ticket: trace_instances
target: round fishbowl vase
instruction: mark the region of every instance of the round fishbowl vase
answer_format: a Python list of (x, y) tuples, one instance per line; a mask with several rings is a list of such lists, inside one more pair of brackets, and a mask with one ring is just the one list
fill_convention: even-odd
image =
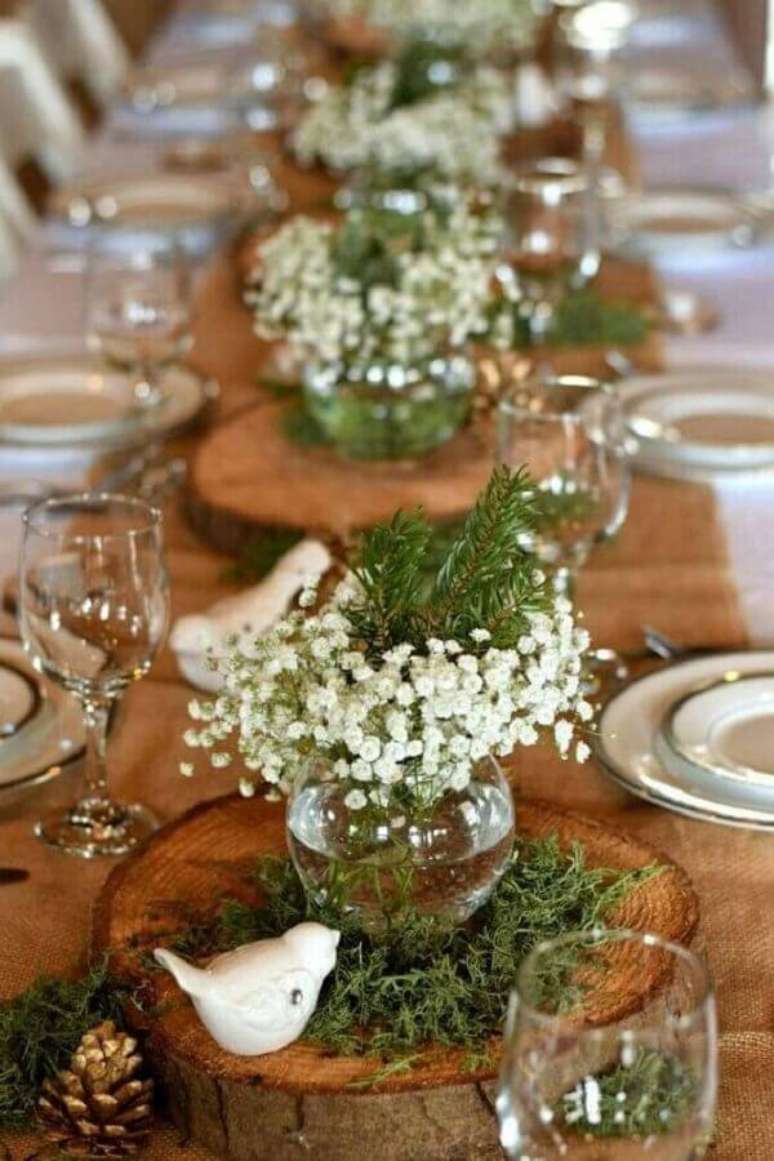
[(394, 460), (414, 458), (444, 444), (459, 430), (469, 413), (476, 377), (475, 365), (467, 356), (453, 355), (430, 359), (422, 364), (408, 365), (391, 362), (373, 362), (366, 367), (346, 368), (339, 364), (309, 367), (304, 378), (304, 396), (306, 407), (326, 437), (342, 455), (352, 459)]
[(496, 760), (488, 757), (477, 765), (465, 790), (447, 792), (424, 804), (393, 786), (388, 805), (362, 804), (368, 785), (356, 796), (357, 808), (352, 807), (352, 786), (332, 780), (330, 766), (319, 760), (310, 762), (299, 779), (287, 807), (287, 837), (291, 856), (308, 896), (318, 905), (331, 905), (346, 913), (354, 913), (365, 928), (378, 929), (396, 915), (410, 913), (433, 917), (450, 926), (462, 924), (485, 903), (502, 876), (511, 858), (515, 829), (515, 811), (512, 790)]

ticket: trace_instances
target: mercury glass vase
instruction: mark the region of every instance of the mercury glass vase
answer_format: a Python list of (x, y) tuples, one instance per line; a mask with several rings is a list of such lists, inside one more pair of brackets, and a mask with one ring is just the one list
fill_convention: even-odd
[(476, 377), (473, 361), (462, 355), (449, 355), (430, 359), (413, 365), (384, 361), (348, 369), (339, 364), (309, 367), (305, 375), (304, 392), (306, 407), (325, 435), (342, 455), (353, 459), (394, 460), (417, 457), (447, 442), (467, 419)]
[(497, 762), (491, 757), (477, 764), (468, 786), (462, 791), (447, 791), (433, 801), (420, 805), (394, 787), (387, 806), (361, 805), (370, 786), (357, 795), (358, 808), (352, 808), (352, 787), (333, 780), (329, 762), (312, 760), (303, 771), (288, 802), (286, 823), (289, 851), (307, 893), (317, 905), (331, 905), (346, 913), (355, 913), (365, 928), (379, 929), (396, 916), (411, 913), (433, 916), (449, 926), (462, 924), (486, 902), (508, 865), (514, 842), (515, 810), (511, 788)]

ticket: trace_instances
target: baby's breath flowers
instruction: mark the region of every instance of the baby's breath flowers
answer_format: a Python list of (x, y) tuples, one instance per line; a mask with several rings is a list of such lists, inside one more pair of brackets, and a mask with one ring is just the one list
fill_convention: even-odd
[[(221, 666), (225, 690), (213, 703), (193, 703), (190, 711), (199, 724), (186, 733), (187, 744), (210, 751), (210, 762), (219, 769), (231, 761), (221, 747), (234, 734), (247, 775), (240, 784), (243, 793), (251, 793), (255, 775), (287, 795), (309, 760), (324, 758), (331, 778), (347, 788), (346, 805), (354, 811), (391, 804), (399, 790), (401, 802), (432, 803), (448, 791), (464, 791), (478, 763), (488, 755), (506, 756), (519, 746), (532, 746), (548, 733), (562, 755), (584, 760), (589, 750), (575, 733), (595, 712), (582, 693), (581, 667), (589, 635), (575, 624), (570, 603), (552, 592), (530, 558), (517, 548), (518, 533), (531, 518), (525, 476), (497, 471), (449, 556), (428, 601), (417, 602), (417, 572), (425, 547), (426, 521), (404, 516), (366, 536), (360, 565), (338, 586), (330, 599), (316, 613), (292, 612), (267, 635), (248, 644), (236, 643)], [(499, 558), (510, 561), (510, 569), (492, 567)], [(301, 604), (314, 602), (316, 594), (309, 590)]]
[(450, 42), (464, 44), (468, 52), (483, 54), (507, 48), (517, 51), (530, 47), (534, 41), (538, 20), (536, 3), (532, 0), (324, 0), (323, 7), (329, 15), (339, 18), (357, 17), (374, 26), (386, 29), (399, 37), (438, 34)]
[(299, 215), (261, 245), (249, 300), (254, 308), (256, 332), (264, 339), (287, 339), (301, 359), (355, 366), (382, 359), (406, 364), (462, 347), (489, 330), (488, 306), (501, 226), (499, 217), (470, 197), (446, 188), (428, 200), (426, 208), (415, 215), (380, 209), (353, 209), (338, 226)]
[(445, 179), (480, 185), (496, 184), (500, 177), (500, 137), (513, 129), (512, 95), (506, 82), (497, 71), (481, 67), (472, 71), (454, 86), (442, 87), (420, 100), (394, 105), (394, 96), (399, 80), (398, 64), (388, 61), (368, 69), (360, 69), (350, 84), (334, 87), (306, 113), (293, 134), (292, 147), (300, 163), (308, 165), (320, 162), (335, 171), (344, 173), (365, 167), (384, 173), (431, 172)]

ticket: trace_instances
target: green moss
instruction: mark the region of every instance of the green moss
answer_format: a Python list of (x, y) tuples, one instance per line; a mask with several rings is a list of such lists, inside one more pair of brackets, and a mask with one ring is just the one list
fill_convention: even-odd
[[(576, 1088), (564, 1095), (557, 1110), (557, 1120), (575, 1133), (598, 1138), (615, 1138), (646, 1137), (672, 1131), (678, 1127), (695, 1103), (697, 1088), (694, 1072), (678, 1058), (640, 1047), (630, 1065), (620, 1064), (592, 1078), (585, 1078)], [(584, 1088), (592, 1081), (594, 1089), (594, 1118), (590, 1119)]]
[(403, 908), (382, 933), (365, 932), (335, 906), (317, 907), (309, 902), (289, 860), (262, 860), (256, 874), (266, 902), (258, 909), (231, 902), (225, 905), (207, 935), (202, 927), (183, 933), (173, 946), (183, 954), (204, 956), (259, 939), (278, 935), (295, 924), (312, 918), (343, 931), (336, 970), (326, 985), (306, 1035), (332, 1052), (375, 1056), (393, 1071), (413, 1064), (429, 1042), (465, 1049), (473, 1068), (487, 1059), (488, 1042), (501, 1031), (508, 1000), (521, 960), (539, 940), (600, 925), (627, 893), (654, 873), (654, 868), (625, 873), (587, 867), (581, 846), (563, 853), (554, 837), (523, 842), (490, 901), (465, 928), (449, 928), (438, 921)]

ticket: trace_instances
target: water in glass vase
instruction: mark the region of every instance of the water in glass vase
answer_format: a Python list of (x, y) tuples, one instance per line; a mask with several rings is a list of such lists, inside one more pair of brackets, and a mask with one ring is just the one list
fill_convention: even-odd
[(369, 806), (354, 811), (346, 803), (349, 787), (320, 779), (318, 770), (303, 780), (288, 804), (287, 829), (291, 855), (308, 895), (318, 903), (329, 903), (358, 914), (365, 926), (377, 928), (399, 912), (416, 911), (452, 924), (462, 924), (486, 901), (507, 867), (514, 840), (514, 807), (510, 788), (495, 761), (481, 763), (465, 791), (447, 793), (421, 810), (398, 801), (386, 808)]

